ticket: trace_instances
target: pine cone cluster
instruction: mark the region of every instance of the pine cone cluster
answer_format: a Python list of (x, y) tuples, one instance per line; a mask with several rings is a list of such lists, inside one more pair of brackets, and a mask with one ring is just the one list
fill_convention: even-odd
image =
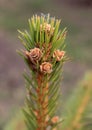
[[(42, 62), (43, 60), (43, 58), (44, 60), (46, 56), (47, 57), (47, 52), (44, 56), (42, 50), (38, 48), (33, 48), (35, 49), (31, 49), (28, 53), (28, 51), (25, 52), (26, 55), (29, 60), (29, 62), (35, 66), (35, 67), (32, 68), (37, 68), (37, 63), (39, 66), (40, 73), (41, 72), (45, 74), (48, 73), (48, 74), (52, 72), (52, 65), (54, 65), (50, 62), (48, 62), (48, 58), (47, 61)], [(54, 57), (57, 62), (58, 62), (62, 60), (65, 54), (65, 51), (55, 50), (50, 60), (49, 61), (53, 61), (52, 57), (53, 59)]]
[[(34, 69), (34, 67), (37, 72), (38, 67), (40, 72), (45, 74), (48, 73), (48, 74), (52, 72), (53, 64), (53, 59), (57, 60), (56, 61), (56, 62), (60, 62), (63, 58), (65, 54), (65, 51), (60, 51), (59, 49), (55, 50), (54, 51), (52, 55), (50, 55), (52, 47), (52, 43), (48, 43), (48, 47), (44, 42), (42, 46), (41, 49), (39, 43), (36, 43), (36, 47), (32, 49), (28, 50), (30, 51), (25, 51), (25, 53), (29, 61), (31, 68)], [(55, 27), (51, 28), (51, 25), (47, 23), (45, 23), (42, 25), (41, 23), (40, 27), (40, 31), (44, 31), (45, 34), (46, 32), (49, 36), (49, 34), (53, 37), (54, 32), (55, 28), (53, 28)]]

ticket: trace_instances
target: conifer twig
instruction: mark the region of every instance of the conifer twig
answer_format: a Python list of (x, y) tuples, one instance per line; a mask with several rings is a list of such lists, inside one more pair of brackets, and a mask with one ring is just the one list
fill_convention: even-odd
[(43, 15), (39, 16), (35, 15), (30, 19), (29, 20), (29, 31), (30, 32), (26, 31), (23, 32), (19, 30), (17, 31), (21, 34), (20, 35), (19, 37), (23, 44), (25, 49), (20, 52), (18, 50), (18, 52), (22, 57), (26, 63), (29, 68), (29, 70), (31, 73), (30, 75), (25, 73), (24, 72), (24, 77), (26, 81), (26, 87), (28, 92), (26, 104), (26, 108), (23, 110), (24, 112), (26, 122), (28, 130), (46, 130), (49, 128), (52, 130), (56, 130), (58, 125), (60, 122), (60, 118), (56, 113), (56, 108), (60, 91), (60, 81), (62, 70), (63, 63), (66, 61), (65, 51), (63, 50), (65, 46), (64, 42), (66, 37), (66, 28), (62, 31), (59, 30), (60, 22), (61, 21), (54, 18), (51, 18), (49, 14), (47, 16)]

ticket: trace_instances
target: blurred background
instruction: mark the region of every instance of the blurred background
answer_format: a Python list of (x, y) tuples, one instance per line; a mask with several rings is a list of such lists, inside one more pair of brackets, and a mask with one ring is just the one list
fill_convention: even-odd
[(0, 0), (0, 130), (3, 130), (5, 125), (24, 104), (24, 99), (26, 94), (25, 91), (24, 81), (22, 76), (25, 66), (25, 65), (22, 59), (18, 55), (16, 52), (17, 49), (22, 48), (21, 44), (18, 38), (18, 34), (17, 29), (24, 30), (22, 29), (28, 28), (28, 18), (29, 18), (34, 14), (39, 14), (43, 13), (45, 14), (50, 13), (51, 17), (56, 16), (56, 18), (62, 19), (61, 25), (61, 29), (62, 29), (67, 26), (68, 31), (67, 40), (66, 38), (67, 49), (66, 47), (67, 53), (72, 60), (66, 63), (64, 67), (63, 77), (64, 77), (62, 84), (63, 101), (65, 100), (68, 95), (69, 95), (76, 84), (83, 76), (85, 72), (91, 69), (92, 69), (92, 0)]

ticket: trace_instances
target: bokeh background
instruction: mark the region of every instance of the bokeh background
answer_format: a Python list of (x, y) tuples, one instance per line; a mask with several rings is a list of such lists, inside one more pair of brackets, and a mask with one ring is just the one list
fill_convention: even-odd
[(67, 26), (68, 32), (68, 33), (66, 41), (67, 47), (66, 46), (67, 53), (71, 59), (71, 61), (67, 62), (64, 67), (63, 77), (64, 77), (62, 84), (63, 101), (65, 100), (79, 80), (83, 77), (84, 73), (89, 70), (92, 69), (92, 0), (0, 0), (0, 130), (4, 130), (4, 127), (7, 123), (24, 104), (24, 99), (26, 94), (25, 92), (24, 81), (22, 76), (25, 66), (25, 65), (22, 59), (18, 55), (16, 52), (17, 49), (22, 48), (22, 46), (18, 38), (18, 34), (17, 29), (23, 30), (28, 27), (28, 18), (29, 18), (34, 14), (39, 14), (43, 13), (45, 14), (50, 13), (52, 17), (55, 16), (58, 18), (62, 19), (61, 25), (61, 29), (62, 29)]

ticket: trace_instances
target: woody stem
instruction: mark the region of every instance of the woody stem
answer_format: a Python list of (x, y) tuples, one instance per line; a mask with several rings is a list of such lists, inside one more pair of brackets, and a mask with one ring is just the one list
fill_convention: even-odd
[(38, 84), (38, 88), (37, 89), (38, 101), (37, 99), (38, 103), (38, 111), (37, 120), (38, 126), (37, 130), (46, 130), (47, 124), (47, 120), (48, 106), (47, 108), (48, 104), (48, 83), (46, 79), (45, 81), (44, 75), (40, 74), (39, 73), (37, 78)]

